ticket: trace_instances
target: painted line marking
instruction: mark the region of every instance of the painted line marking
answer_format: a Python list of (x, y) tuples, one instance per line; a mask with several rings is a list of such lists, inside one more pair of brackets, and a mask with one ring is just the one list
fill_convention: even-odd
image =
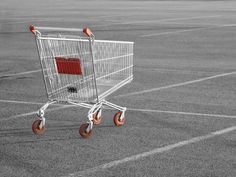
[(134, 155), (121, 159), (112, 161), (98, 166), (81, 171), (76, 172), (63, 177), (72, 177), (83, 176), (87, 176), (92, 173), (94, 173), (98, 171), (102, 171), (112, 167), (115, 167), (122, 164), (130, 162), (139, 160), (147, 157), (152, 156), (170, 151), (174, 149), (179, 148), (195, 143), (210, 139), (224, 134), (229, 133), (236, 130), (236, 126), (232, 126), (224, 129), (213, 132), (210, 133), (205, 135), (192, 138), (188, 140), (181, 141), (177, 143), (172, 144), (165, 146), (156, 148), (152, 150), (138, 154)]
[(112, 97), (113, 98), (118, 98), (130, 96), (141, 94), (148, 93), (156, 91), (168, 89), (181, 86), (187, 85), (200, 82), (208, 80), (217, 78), (227, 76), (236, 74), (236, 71), (233, 72), (220, 74), (212, 76), (202, 78), (194, 80), (184, 82), (170, 85), (160, 87), (149, 89), (133, 92), (125, 94), (119, 95)]
[[(1, 118), (0, 121), (0, 122), (3, 121), (7, 121), (13, 119), (22, 117), (32, 115), (36, 115), (37, 111), (32, 111), (34, 112), (30, 112), (16, 115), (5, 118)], [(54, 108), (48, 109), (45, 111), (46, 113), (49, 112), (63, 109), (71, 107), (75, 107), (75, 105), (63, 105), (65, 106), (61, 106)]]
[(22, 72), (18, 73), (10, 74), (0, 75), (0, 78), (9, 77), (21, 75), (24, 75), (34, 73), (42, 71), (41, 70), (40, 68), (39, 70), (35, 70)]
[(184, 30), (172, 31), (159, 33), (155, 33), (143, 35), (139, 36), (141, 37), (145, 37), (158, 36), (172, 34), (182, 33), (185, 32), (198, 31), (202, 30), (213, 29), (227, 27), (235, 27), (235, 24), (227, 24), (223, 25), (218, 25), (217, 27), (217, 25), (209, 27), (201, 27), (192, 29), (188, 29)]
[(92, 27), (101, 27), (105, 26), (118, 25), (135, 24), (150, 23), (150, 22), (154, 23), (152, 22), (158, 22), (173, 21), (179, 21), (184, 20), (199, 19), (210, 18), (214, 18), (221, 17), (221, 15), (215, 15), (213, 16), (197, 16), (191, 17), (185, 18), (187, 17), (181, 18), (172, 18), (166, 19), (150, 20), (142, 20), (138, 21), (122, 22), (112, 23), (104, 25), (95, 25)]
[(172, 31), (159, 33), (154, 33), (145, 35), (141, 35), (141, 37), (145, 37), (158, 36), (166, 35), (173, 34), (181, 33), (186, 32), (197, 31), (209, 29), (214, 28), (212, 27), (205, 27), (207, 28), (202, 28), (192, 29), (180, 30), (176, 31)]
[(172, 24), (175, 25), (179, 25), (183, 26), (183, 25), (187, 26), (185, 25), (190, 25), (195, 27), (199, 27), (203, 26), (208, 27), (217, 27), (221, 26), (228, 27), (235, 27), (236, 25), (236, 24), (227, 24), (221, 25), (223, 24), (209, 23), (201, 23), (189, 22), (191, 23), (187, 22), (189, 23), (184, 22), (186, 23), (179, 22), (163, 21), (163, 24), (172, 25)]
[[(94, 16), (96, 17), (93, 16), (88, 18), (97, 19), (103, 18), (107, 18), (120, 17), (126, 17), (124, 18), (129, 17), (134, 15), (126, 15), (128, 14), (124, 15), (117, 14), (115, 15), (108, 15)], [(108, 19), (105, 19), (105, 21), (106, 20)], [(103, 20), (104, 20), (104, 19), (103, 19)]]
[(148, 67), (144, 68), (146, 67), (135, 66), (134, 68), (135, 72), (136, 70), (140, 71), (144, 71), (155, 72), (153, 71), (160, 72), (168, 72), (183, 73), (205, 73), (209, 74), (210, 73), (218, 74), (221, 72), (217, 71), (212, 71), (196, 70), (180, 69), (173, 69), (169, 68), (171, 69), (166, 68), (150, 67), (150, 68)]
[[(190, 112), (172, 111), (161, 110), (143, 109), (131, 108), (127, 108), (127, 111), (132, 111), (149, 112), (158, 113), (173, 114), (188, 115), (197, 116), (212, 117), (227, 118), (232, 119), (236, 119), (236, 115), (228, 115), (214, 114), (198, 113)], [(0, 100), (0, 102), (7, 103), (24, 104), (28, 104), (43, 105), (46, 103), (30, 102), (21, 101), (11, 100)], [(33, 115), (37, 113), (36, 111), (32, 111), (34, 112), (30, 112), (16, 115), (8, 117), (9, 118), (4, 118), (0, 119), (0, 122), (5, 120), (5, 121), (13, 119), (30, 115)], [(58, 106), (55, 108), (47, 109), (46, 112), (49, 112), (58, 110), (68, 108), (75, 106), (76, 105), (66, 105), (54, 104), (51, 106)], [(104, 107), (104, 109), (108, 109), (110, 108)]]
[(236, 119), (236, 114), (235, 116), (233, 115), (226, 115), (214, 114), (198, 113), (189, 112), (175, 111), (170, 111), (160, 110), (144, 109), (128, 108), (126, 109), (132, 111), (148, 112), (159, 113), (174, 114), (186, 115), (201, 116), (208, 117), (212, 117), (227, 118)]
[[(32, 23), (33, 20), (34, 24), (36, 22), (48, 22), (52, 21), (56, 22), (60, 22), (62, 21), (62, 17), (61, 19), (59, 18), (52, 18), (54, 17), (50, 18), (44, 19), (39, 18), (26, 20), (22, 21), (17, 21), (5, 22), (1, 23), (5, 25), (14, 24), (19, 24)], [(96, 23), (97, 19), (91, 19), (88, 21), (95, 21)], [(21, 20), (19, 19), (14, 19), (17, 20)], [(73, 19), (72, 20), (73, 22)]]
[(29, 104), (42, 105), (46, 103), (32, 102), (21, 101), (15, 100), (4, 100), (0, 99), (0, 102), (5, 103), (10, 103), (23, 104)]
[[(128, 96), (140, 94), (147, 93), (151, 92), (156, 91), (167, 89), (180, 86), (186, 85), (203, 81), (208, 80), (225, 76), (236, 74), (236, 71), (228, 73), (226, 73), (212, 76), (199, 79), (185, 82), (176, 84), (174, 84), (166, 86), (154, 88), (140, 91), (136, 92), (134, 92), (126, 94), (114, 96), (113, 98), (127, 97)], [(0, 119), (0, 121), (8, 120), (24, 116), (31, 115), (35, 114), (37, 112), (29, 112), (31, 113), (26, 113), (13, 116), (6, 118)], [(20, 103), (26, 104), (26, 102), (22, 101), (20, 101), (0, 100), (0, 102), (6, 102), (11, 103), (9, 102), (16, 103)], [(66, 106), (60, 107), (49, 109), (46, 111), (51, 111), (58, 110), (62, 108), (71, 107), (67, 105)], [(41, 103), (28, 102), (31, 104), (39, 104)], [(198, 114), (197, 112), (196, 114)]]
[[(1, 23), (5, 25), (15, 24), (19, 24), (32, 23), (32, 21), (35, 22), (43, 22), (48, 20), (44, 20), (39, 18), (33, 19), (35, 18), (27, 20), (19, 21), (5, 22)], [(17, 20), (21, 20), (19, 19), (14, 19)]]

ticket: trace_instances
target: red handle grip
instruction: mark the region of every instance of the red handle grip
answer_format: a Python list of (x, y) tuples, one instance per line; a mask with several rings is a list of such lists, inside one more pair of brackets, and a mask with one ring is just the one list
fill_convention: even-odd
[(34, 26), (32, 24), (31, 26), (30, 24), (29, 29), (35, 36), (36, 34), (36, 30)]
[(89, 37), (93, 37), (94, 36), (92, 32), (89, 28), (84, 28), (83, 31), (84, 34)]

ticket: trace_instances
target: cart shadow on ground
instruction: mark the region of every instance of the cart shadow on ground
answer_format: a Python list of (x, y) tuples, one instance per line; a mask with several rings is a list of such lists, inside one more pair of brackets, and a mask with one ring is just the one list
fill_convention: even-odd
[[(0, 138), (2, 138), (1, 142), (0, 140), (0, 145), (19, 144), (33, 143), (46, 142), (58, 141), (73, 140), (77, 139), (78, 140), (82, 140), (85, 138), (82, 138), (79, 134), (80, 123), (75, 125), (56, 125), (46, 126), (46, 132), (42, 135), (35, 135), (29, 127), (25, 128), (21, 128), (1, 129), (0, 132)], [(116, 126), (114, 125), (100, 125), (93, 128), (96, 128), (94, 129), (105, 128), (113, 128)], [(63, 137), (61, 137), (57, 136), (62, 134), (58, 133), (63, 131), (65, 133)], [(18, 139), (14, 141), (12, 141), (13, 137)], [(8, 139), (8, 138), (12, 139), (9, 142)], [(71, 131), (75, 131), (72, 134)], [(4, 141), (3, 138), (7, 138)]]

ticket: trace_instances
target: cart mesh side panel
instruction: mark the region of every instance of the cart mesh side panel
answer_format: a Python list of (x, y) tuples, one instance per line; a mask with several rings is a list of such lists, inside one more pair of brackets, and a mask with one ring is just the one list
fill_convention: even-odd
[(38, 38), (37, 43), (43, 71), (47, 93), (50, 100), (59, 100), (64, 101), (73, 100), (79, 102), (89, 102), (97, 98), (95, 83), (95, 79), (92, 64), (92, 59), (89, 40), (75, 40), (77, 41), (69, 40), (62, 40), (62, 38), (47, 38), (49, 39), (42, 38)]
[(95, 40), (93, 47), (95, 69), (96, 81), (99, 94), (99, 98), (103, 98), (112, 93), (119, 88), (133, 79), (133, 43), (129, 43), (112, 41), (97, 41)]

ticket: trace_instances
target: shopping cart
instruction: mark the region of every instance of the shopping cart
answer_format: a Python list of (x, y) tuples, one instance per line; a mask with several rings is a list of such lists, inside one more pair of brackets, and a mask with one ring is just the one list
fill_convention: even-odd
[(80, 126), (79, 133), (84, 138), (91, 137), (93, 125), (100, 124), (102, 120), (101, 114), (103, 106), (107, 106), (118, 110), (113, 119), (116, 126), (122, 126), (125, 122), (125, 114), (126, 108), (112, 103), (105, 100), (106, 97), (133, 80), (133, 42), (116, 41), (100, 40), (96, 40), (93, 34), (89, 28), (79, 29), (69, 28), (36, 27), (31, 25), (30, 30), (35, 36), (36, 43), (44, 80), (46, 92), (48, 97), (48, 102), (39, 109), (37, 115), (39, 117), (32, 125), (32, 129), (35, 134), (43, 134), (45, 130), (45, 119), (44, 114), (49, 105), (56, 103), (70, 104), (87, 108), (89, 108), (88, 115), (88, 122)]

